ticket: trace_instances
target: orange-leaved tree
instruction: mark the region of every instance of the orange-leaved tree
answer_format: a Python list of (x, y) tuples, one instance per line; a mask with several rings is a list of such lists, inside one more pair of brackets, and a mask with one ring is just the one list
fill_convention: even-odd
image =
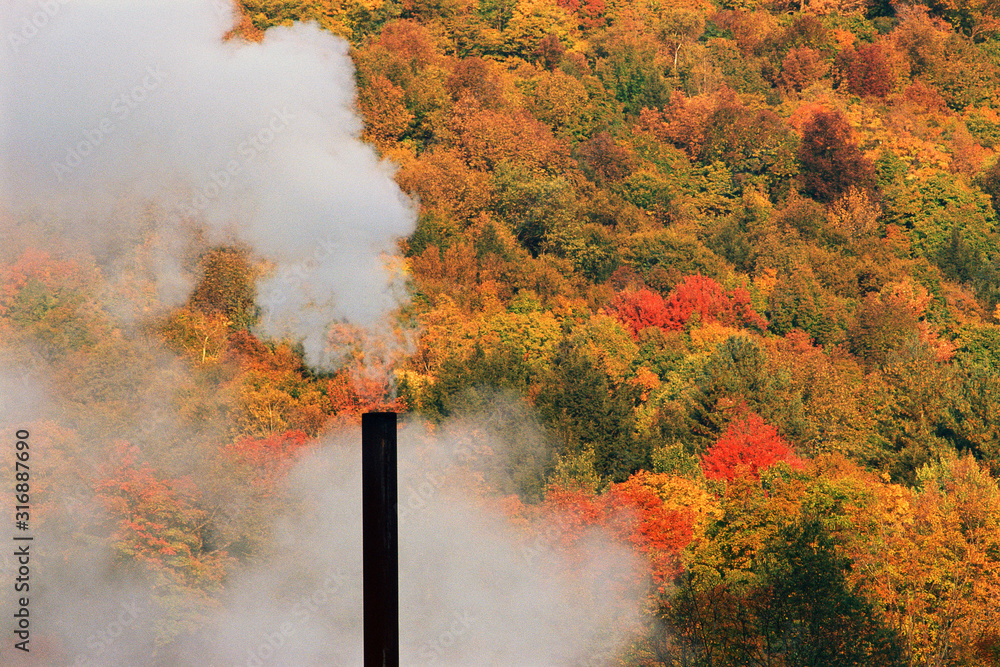
[(1000, 665), (1000, 613), (995, 602), (1000, 592), (1000, 487), (985, 467), (970, 455), (961, 457), (949, 452), (918, 471), (916, 489), (889, 483), (887, 474), (881, 484), (868, 480), (860, 487), (864, 493), (847, 505), (854, 526), (844, 551), (856, 564), (849, 576), (851, 583), (868, 592), (889, 626), (900, 632), (909, 664), (936, 665), (965, 664)]

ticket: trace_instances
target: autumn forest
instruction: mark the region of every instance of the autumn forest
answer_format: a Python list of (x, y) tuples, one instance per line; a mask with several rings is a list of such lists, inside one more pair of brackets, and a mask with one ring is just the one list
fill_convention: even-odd
[[(51, 369), (46, 413), (31, 423), (34, 456), (49, 467), (35, 479), (36, 521), (65, 536), (58, 558), (105, 543), (121, 567), (149, 584), (162, 607), (152, 644), (164, 653), (203, 628), (235, 569), (253, 562), (270, 538), (270, 517), (288, 500), (287, 472), (325, 437), (356, 426), (365, 410), (396, 410), (428, 439), (459, 420), (475, 435), (489, 430), (492, 445), (448, 472), (449, 482), (504, 518), (526, 546), (543, 536), (571, 560), (595, 530), (639, 556), (640, 610), (614, 651), (576, 664), (648, 666), (1000, 666), (1000, 13), (982, 0), (939, 0), (928, 5), (870, 0), (241, 0), (228, 43), (259, 42), (279, 27), (309, 21), (349, 42), (363, 135), (414, 203), (415, 229), (386, 260), (405, 286), (390, 328), (376, 331), (344, 319), (328, 330), (326, 344), (337, 360), (323, 369), (308, 364), (301, 341), (262, 334), (260, 280), (273, 267), (252, 247), (197, 237), (181, 258), (195, 285), (183, 304), (160, 311), (140, 286), (127, 297), (155, 315), (123, 324), (102, 303), (136, 282), (112, 282), (102, 261), (31, 248), (6, 253), (0, 271), (0, 334), (7, 364), (30, 362)], [(171, 428), (133, 416), (152, 402), (176, 417)]]

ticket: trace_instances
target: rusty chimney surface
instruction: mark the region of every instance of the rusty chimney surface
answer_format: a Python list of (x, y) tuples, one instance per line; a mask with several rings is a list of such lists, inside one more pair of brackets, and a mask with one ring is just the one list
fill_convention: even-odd
[(375, 412), (362, 414), (363, 573), (364, 667), (397, 667), (399, 663), (397, 489), (397, 415), (393, 412)]

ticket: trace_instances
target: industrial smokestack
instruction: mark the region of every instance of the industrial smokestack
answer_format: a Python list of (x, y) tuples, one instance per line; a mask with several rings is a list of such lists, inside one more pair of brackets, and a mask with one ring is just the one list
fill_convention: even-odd
[(397, 415), (393, 412), (375, 412), (362, 414), (363, 563), (364, 667), (397, 667), (399, 663), (397, 492)]

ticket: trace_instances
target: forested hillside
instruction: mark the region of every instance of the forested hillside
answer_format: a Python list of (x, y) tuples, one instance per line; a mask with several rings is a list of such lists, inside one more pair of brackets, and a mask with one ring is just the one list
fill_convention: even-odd
[[(560, 527), (551, 547), (572, 553), (597, 528), (641, 553), (648, 568), (641, 626), (618, 653), (586, 664), (655, 665), (1000, 665), (1000, 160), (1000, 15), (991, 3), (944, 0), (928, 6), (865, 0), (781, 2), (677, 0), (241, 0), (239, 24), (226, 39), (260, 41), (274, 27), (308, 20), (349, 41), (365, 137), (395, 169), (394, 181), (420, 205), (416, 231), (399, 244), (407, 295), (390, 335), (343, 323), (329, 334), (340, 363), (333, 370), (308, 367), (298, 342), (260, 335), (256, 281), (269, 267), (246, 248), (204, 242), (184, 260), (199, 282), (187, 302), (126, 336), (94, 303), (105, 286), (94, 267), (32, 251), (1, 267), (0, 332), (57, 369), (63, 385), (50, 390), (73, 429), (48, 421), (33, 429), (82, 499), (98, 501), (121, 559), (155, 570), (164, 596), (195, 593), (202, 603), (174, 606), (158, 633), (163, 646), (196, 627), (236, 562), (253, 562), (275, 507), (285, 501), (282, 474), (319, 437), (356, 422), (369, 409), (397, 409), (430, 432), (463, 418), (494, 434), (500, 445), (479, 455), (466, 483), (532, 541), (545, 524)], [(170, 444), (140, 455), (156, 424), (134, 433), (129, 406), (156, 399), (168, 402), (184, 419)], [(129, 435), (90, 470), (75, 467), (73, 449), (116, 424)], [(238, 489), (243, 511), (228, 517), (218, 499)], [(190, 461), (210, 462), (192, 482)]]

